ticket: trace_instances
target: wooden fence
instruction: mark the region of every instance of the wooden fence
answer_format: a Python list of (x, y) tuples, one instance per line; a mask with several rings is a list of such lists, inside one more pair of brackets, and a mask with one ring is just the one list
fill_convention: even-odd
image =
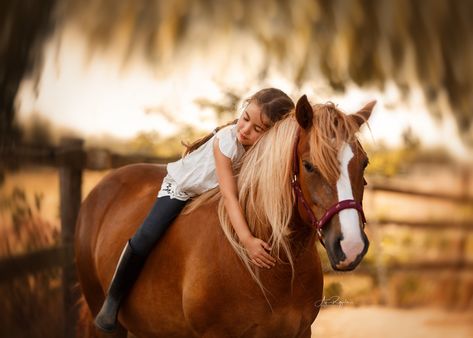
[(62, 267), (62, 272), (64, 327), (64, 337), (74, 337), (78, 314), (76, 304), (79, 297), (78, 291), (75, 287), (77, 279), (74, 263), (74, 253), (73, 244), (76, 220), (82, 199), (81, 193), (83, 170), (102, 170), (115, 168), (134, 163), (166, 163), (176, 158), (161, 158), (136, 155), (124, 156), (101, 149), (84, 150), (82, 139), (70, 138), (63, 138), (59, 147), (50, 147), (26, 145), (19, 146), (13, 151), (1, 153), (0, 161), (10, 166), (17, 167), (30, 164), (35, 165), (50, 166), (59, 168), (60, 188), (60, 209), (61, 231), (61, 242), (60, 246), (41, 250), (14, 257), (5, 258), (0, 260), (0, 282), (5, 280), (55, 267)]
[[(79, 296), (74, 286), (77, 280), (74, 264), (73, 241), (76, 219), (82, 198), (81, 193), (83, 170), (101, 170), (110, 169), (133, 163), (168, 163), (176, 158), (161, 158), (136, 155), (124, 156), (102, 149), (92, 149), (85, 151), (83, 145), (83, 140), (72, 138), (63, 138), (59, 147), (41, 147), (29, 145), (23, 145), (10, 152), (1, 154), (1, 161), (11, 166), (37, 165), (50, 166), (59, 168), (60, 188), (61, 246), (46, 249), (23, 255), (0, 260), (0, 282), (5, 280), (55, 267), (62, 267), (63, 299), (63, 309), (65, 316), (65, 329), (64, 336), (69, 337), (74, 336), (78, 312), (75, 305)], [(473, 204), (473, 198), (467, 194), (451, 195), (414, 191), (382, 184), (371, 184), (369, 189), (373, 192), (380, 191), (430, 198), (442, 199), (460, 203)], [(473, 269), (473, 264), (465, 261), (453, 262), (421, 263), (417, 264), (392, 266), (391, 268), (408, 270), (455, 269)], [(436, 224), (432, 222), (408, 222), (402, 221), (402, 225), (411, 227), (435, 229), (461, 229), (468, 232), (473, 230), (473, 221)], [(387, 220), (382, 220), (374, 222), (370, 222), (370, 226), (378, 227), (388, 224), (400, 224), (399, 221)], [(376, 272), (381, 280), (386, 279), (386, 272), (384, 268), (378, 268)], [(361, 273), (374, 273), (361, 267), (355, 271)]]

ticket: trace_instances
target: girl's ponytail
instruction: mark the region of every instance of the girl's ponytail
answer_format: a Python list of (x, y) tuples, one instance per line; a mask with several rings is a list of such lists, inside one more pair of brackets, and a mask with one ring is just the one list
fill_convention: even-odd
[(235, 124), (237, 123), (238, 119), (236, 119), (233, 121), (223, 125), (216, 128), (212, 132), (201, 138), (191, 143), (190, 144), (183, 141), (181, 141), (181, 143), (186, 149), (183, 156), (187, 155), (198, 148), (209, 140), (221, 129), (230, 125)]

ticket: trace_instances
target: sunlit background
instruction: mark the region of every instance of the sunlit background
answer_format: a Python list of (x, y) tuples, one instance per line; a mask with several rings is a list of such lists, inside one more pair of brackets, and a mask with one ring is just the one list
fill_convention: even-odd
[[(61, 243), (58, 168), (33, 162), (25, 163), (12, 154), (39, 152), (58, 146), (64, 137), (82, 138), (85, 150), (102, 149), (121, 155), (176, 157), (182, 152), (181, 140), (191, 140), (236, 117), (241, 100), (262, 87), (279, 87), (296, 100), (305, 93), (312, 103), (332, 101), (349, 114), (374, 98), (378, 102), (367, 127), (360, 136), (370, 157), (364, 206), (372, 225), (368, 230), (372, 245), (363, 265), (354, 273), (334, 274), (326, 265), (325, 297), (342, 301), (325, 305), (313, 326), (313, 337), (471, 337), (473, 333), (473, 178), (473, 1), (351, 0), (236, 1), (82, 0), (3, 0), (0, 5), (0, 93), (1, 97), (0, 174), (0, 257), (15, 257)], [(57, 327), (61, 321), (61, 270), (56, 268), (0, 280), (1, 327), (16, 336), (61, 336), (61, 326), (51, 333), (51, 319)], [(91, 170), (90, 166), (83, 172), (82, 199), (108, 170)], [(25, 329), (24, 321), (37, 323)]]

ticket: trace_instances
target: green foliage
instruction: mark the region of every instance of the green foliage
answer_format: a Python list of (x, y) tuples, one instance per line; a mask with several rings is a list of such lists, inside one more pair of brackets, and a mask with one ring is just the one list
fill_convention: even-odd
[(413, 306), (419, 298), (417, 294), (421, 286), (420, 281), (418, 276), (410, 275), (404, 278), (398, 286), (397, 291), (397, 295), (399, 304), (405, 306)]
[(375, 147), (366, 146), (365, 149), (369, 156), (369, 165), (366, 170), (366, 174), (380, 176), (389, 178), (401, 174), (407, 174), (412, 166), (417, 163), (440, 164), (451, 163), (454, 161), (450, 154), (443, 148), (431, 148), (429, 149), (421, 147), (419, 143), (413, 140), (406, 139), (406, 136), (404, 140), (404, 145), (395, 148), (389, 147), (382, 143), (380, 143)]
[(152, 131), (154, 132), (142, 132), (133, 138), (129, 143), (129, 147), (131, 151), (136, 153), (154, 155), (156, 152), (156, 144), (160, 141), (160, 137), (158, 132)]
[(343, 292), (343, 288), (341, 283), (337, 282), (333, 282), (324, 286), (324, 295), (325, 299), (332, 299), (337, 298), (342, 296)]
[(392, 177), (406, 170), (407, 166), (414, 156), (413, 152), (407, 148), (403, 147), (395, 148), (388, 148), (385, 144), (381, 143), (375, 148), (366, 147), (366, 150), (369, 156), (369, 165), (366, 170), (366, 175), (377, 175), (387, 177)]
[(166, 138), (162, 138), (160, 134), (156, 131), (146, 132), (141, 132), (127, 144), (127, 152), (145, 154), (143, 155), (170, 157), (182, 154), (186, 149), (182, 142), (190, 143), (206, 135), (209, 132), (198, 131), (188, 125), (181, 133), (174, 136)]

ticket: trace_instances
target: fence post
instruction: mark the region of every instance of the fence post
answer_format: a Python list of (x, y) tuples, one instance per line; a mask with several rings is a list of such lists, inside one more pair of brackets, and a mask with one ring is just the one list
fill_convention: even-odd
[[(468, 231), (466, 229), (460, 230), (460, 236), (458, 241), (457, 250), (457, 262), (456, 266), (454, 270), (452, 291), (452, 295), (450, 299), (450, 306), (465, 307), (467, 306), (469, 300), (463, 300), (462, 293), (463, 292), (462, 283), (465, 279), (463, 277), (461, 272), (464, 268), (467, 261), (467, 251)], [(460, 182), (460, 196), (466, 201), (469, 197), (470, 173), (469, 169), (466, 165), (460, 166), (460, 176), (459, 174)]]
[[(379, 218), (376, 213), (370, 217), (371, 223), (367, 224), (373, 231), (374, 243), (374, 247), (376, 254), (375, 260), (376, 272), (375, 270), (376, 276), (377, 285), (380, 291), (379, 302), (382, 306), (388, 304), (389, 300), (388, 280), (387, 271), (385, 264), (382, 259), (383, 249), (381, 244), (382, 240), (382, 235), (381, 230), (379, 224)], [(373, 210), (376, 210), (376, 190), (368, 188), (370, 191), (370, 203)]]
[(77, 279), (74, 262), (73, 245), (76, 220), (81, 203), (82, 175), (82, 170), (85, 160), (85, 156), (83, 150), (83, 140), (75, 138), (62, 138), (60, 148), (58, 155), (61, 165), (59, 170), (60, 182), (60, 205), (61, 227), (61, 236), (62, 244), (67, 251), (68, 255), (67, 264), (64, 265), (62, 277), (63, 293), (64, 333), (64, 337), (74, 337), (76, 334), (76, 327), (78, 316), (78, 310), (76, 304), (79, 297), (79, 289), (76, 287)]

